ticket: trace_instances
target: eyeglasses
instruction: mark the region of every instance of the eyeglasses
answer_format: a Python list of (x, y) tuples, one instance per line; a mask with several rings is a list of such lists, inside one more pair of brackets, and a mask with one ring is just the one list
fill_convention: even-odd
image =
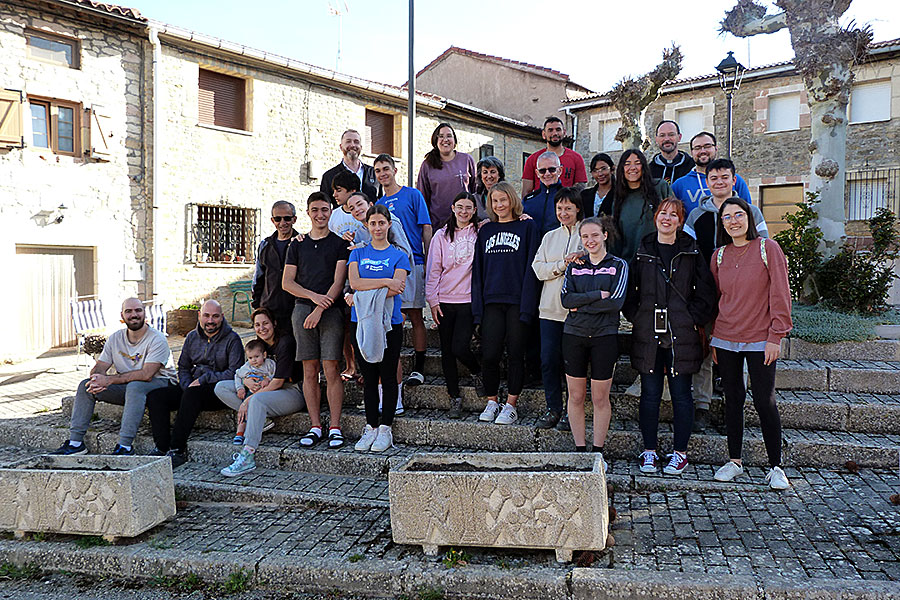
[(290, 222), (296, 220), (296, 216), (271, 216), (272, 220), (276, 223), (280, 223), (282, 220)]
[(546, 168), (538, 168), (537, 170), (540, 175), (541, 175), (548, 174), (546, 173), (552, 174), (556, 173), (559, 168), (557, 167), (548, 167)]
[(705, 150), (709, 150), (715, 147), (715, 144), (709, 143), (706, 144), (698, 146), (694, 146), (693, 145), (692, 150), (696, 151)]
[(598, 166), (591, 170), (592, 173), (595, 173), (610, 172), (610, 167), (606, 165), (602, 165), (604, 166)]
[(726, 215), (722, 216), (723, 223), (730, 223), (732, 220), (736, 222), (745, 220), (747, 217), (747, 213), (740, 211), (742, 212), (736, 212), (731, 215)]

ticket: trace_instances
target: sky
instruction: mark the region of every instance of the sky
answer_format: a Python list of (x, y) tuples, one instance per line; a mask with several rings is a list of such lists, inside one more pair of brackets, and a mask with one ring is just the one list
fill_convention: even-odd
[[(735, 0), (642, 0), (622, 2), (591, 0), (542, 1), (534, 0), (455, 0), (450, 3), (418, 0), (415, 9), (415, 70), (421, 69), (451, 45), (554, 69), (569, 75), (572, 81), (597, 92), (606, 92), (624, 77), (646, 73), (660, 62), (663, 49), (674, 43), (680, 46), (685, 59), (680, 77), (710, 74), (730, 49), (744, 66), (756, 67), (793, 58), (788, 31), (742, 39), (718, 33), (718, 24)], [(408, 0), (278, 0), (130, 0), (120, 0), (120, 4), (139, 9), (146, 17), (319, 66), (383, 83), (401, 85), (407, 80), (408, 42)], [(854, 0), (842, 21), (872, 25), (875, 42), (900, 37), (900, 2), (885, 0)], [(336, 69), (338, 38), (341, 42), (341, 65)], [(330, 6), (348, 14), (340, 18), (330, 13)], [(339, 37), (339, 21), (344, 32)]]

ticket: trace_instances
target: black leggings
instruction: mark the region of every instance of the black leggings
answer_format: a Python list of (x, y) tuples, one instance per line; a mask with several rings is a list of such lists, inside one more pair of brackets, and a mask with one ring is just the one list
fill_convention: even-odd
[(527, 323), (520, 321), (520, 304), (487, 304), (484, 308), (482, 323), (482, 333), (483, 375), (485, 392), (488, 397), (497, 396), (500, 382), (500, 362), (505, 344), (507, 352), (508, 374), (508, 393), (516, 397), (521, 393), (524, 382), (524, 364), (528, 331)]
[[(204, 384), (183, 389), (179, 386), (173, 385), (154, 390), (147, 394), (147, 408), (155, 444), (158, 450), (165, 452), (171, 449), (186, 450), (188, 438), (201, 411), (222, 410), (229, 408), (214, 394), (215, 384)], [(178, 410), (174, 423), (170, 429), (170, 412)]]
[[(386, 335), (387, 343), (381, 363), (369, 363), (361, 356), (356, 337), (357, 323), (351, 323), (351, 336), (356, 356), (357, 366), (364, 380), (364, 403), (367, 423), (376, 429), (380, 424), (388, 426), (392, 425), (397, 403), (399, 392), (397, 377), (397, 367), (400, 356), (403, 329), (401, 324), (395, 324)], [(379, 399), (378, 386), (380, 382), (382, 386), (382, 408), (379, 416)]]
[(753, 402), (759, 417), (764, 441), (771, 468), (781, 464), (782, 434), (780, 417), (775, 398), (775, 386), (776, 364), (764, 365), (764, 351), (734, 352), (716, 347), (716, 353), (725, 399), (725, 412), (729, 457), (733, 459), (741, 459), (744, 424), (744, 405), (746, 397), (742, 362), (746, 359), (752, 390)]
[(440, 339), (442, 367), (448, 393), (452, 399), (460, 397), (459, 380), (457, 360), (465, 366), (473, 374), (480, 374), (481, 368), (471, 348), (471, 343), (474, 327), (471, 303), (462, 303), (456, 304), (440, 303), (440, 309), (442, 313), (441, 321), (438, 327)]

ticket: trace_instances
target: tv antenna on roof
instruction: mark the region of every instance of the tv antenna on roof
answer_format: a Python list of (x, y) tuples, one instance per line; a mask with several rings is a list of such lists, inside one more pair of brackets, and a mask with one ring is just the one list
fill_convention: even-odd
[(338, 17), (339, 23), (339, 31), (335, 70), (340, 72), (341, 56), (342, 34), (342, 24), (343, 16), (349, 14), (350, 10), (347, 1), (345, 0), (341, 3), (343, 6), (343, 10), (337, 0), (334, 3), (330, 0), (328, 6), (330, 14)]

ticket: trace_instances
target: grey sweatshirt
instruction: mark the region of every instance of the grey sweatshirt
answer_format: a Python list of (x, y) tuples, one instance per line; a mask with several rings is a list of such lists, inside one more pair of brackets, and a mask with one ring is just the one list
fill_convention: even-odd
[(356, 309), (357, 321), (357, 329), (356, 336), (361, 355), (368, 363), (378, 363), (382, 361), (387, 342), (386, 335), (392, 328), (392, 322), (393, 302), (387, 302), (388, 289), (383, 287), (378, 289), (358, 291), (354, 293), (353, 302)]

